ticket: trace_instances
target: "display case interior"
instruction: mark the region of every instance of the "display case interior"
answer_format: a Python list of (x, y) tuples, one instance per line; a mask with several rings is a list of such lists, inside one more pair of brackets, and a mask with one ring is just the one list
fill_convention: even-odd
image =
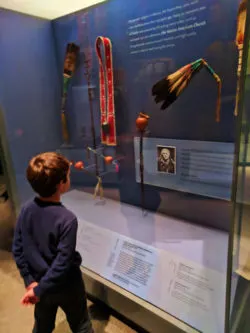
[(84, 259), (83, 264), (86, 268), (168, 313), (195, 330), (206, 333), (224, 333), (228, 236), (233, 205), (232, 191), (237, 133), (239, 82), (241, 73), (246, 1), (200, 0), (188, 1), (156, 0), (147, 4), (139, 0), (111, 0), (88, 10), (71, 14), (51, 22), (3, 10), (0, 11), (0, 30), (9, 31), (0, 41), (1, 51), (0, 55), (1, 73), (0, 100), (11, 153), (17, 192), (21, 203), (34, 196), (25, 179), (25, 169), (31, 156), (44, 151), (56, 151), (67, 157), (71, 163), (71, 190), (63, 198), (63, 203), (77, 214), (79, 225), (77, 246)]

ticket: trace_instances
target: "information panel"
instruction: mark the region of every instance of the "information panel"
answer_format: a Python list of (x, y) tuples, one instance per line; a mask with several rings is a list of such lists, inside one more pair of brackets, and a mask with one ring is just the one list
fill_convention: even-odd
[[(230, 200), (234, 157), (234, 144), (230, 143), (181, 140), (150, 138), (145, 138), (143, 151), (144, 157), (144, 182), (147, 184), (196, 194), (211, 197)], [(140, 163), (139, 152), (139, 139), (137, 136), (134, 140), (136, 168), (136, 181), (140, 183), (140, 178), (139, 167)]]
[(84, 221), (80, 219), (78, 233), (77, 248), (83, 257), (83, 265), (87, 268), (93, 271), (139, 297), (151, 303), (199, 330), (205, 333), (223, 333), (225, 300), (225, 277), (222, 273), (202, 266), (185, 258), (164, 250), (156, 248), (109, 230), (100, 227)]
[(183, 43), (184, 40), (188, 42), (192, 38), (201, 35), (202, 30), (207, 24), (206, 18), (203, 13), (207, 11), (207, 5), (202, 1), (198, 0), (194, 0), (186, 3), (180, 3), (177, 5), (171, 5), (167, 8), (167, 3), (165, 4), (165, 8), (135, 18), (128, 21), (128, 32), (130, 44), (130, 53), (133, 54), (147, 53), (159, 50), (165, 50), (171, 48), (175, 48), (177, 44)]

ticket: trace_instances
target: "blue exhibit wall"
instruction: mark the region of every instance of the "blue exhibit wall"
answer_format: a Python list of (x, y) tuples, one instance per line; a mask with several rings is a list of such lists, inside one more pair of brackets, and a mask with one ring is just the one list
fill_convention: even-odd
[(60, 135), (60, 115), (55, 111), (60, 109), (59, 98), (60, 95), (51, 21), (41, 19), (6, 10), (0, 9), (0, 103), (2, 115), (7, 136), (18, 193), (21, 203), (32, 195), (31, 189), (25, 180), (25, 172), (29, 159), (34, 155), (43, 151), (54, 150), (58, 147)]
[[(99, 108), (99, 89), (97, 60), (95, 52), (95, 40), (98, 35), (109, 37), (113, 45), (116, 116), (117, 122), (118, 145), (113, 154), (124, 157), (121, 161), (118, 179), (114, 178), (113, 184), (103, 179), (106, 189), (113, 186), (119, 191), (106, 191), (107, 196), (131, 204), (140, 205), (140, 184), (136, 183), (133, 138), (137, 135), (135, 121), (139, 112), (144, 111), (150, 115), (149, 131), (148, 137), (159, 138), (234, 143), (236, 122), (234, 113), (237, 73), (237, 62), (238, 56), (235, 41), (239, 1), (231, 0), (196, 0), (192, 1), (176, 0), (146, 2), (141, 0), (111, 0), (87, 11), (82, 11), (57, 19), (53, 23), (59, 71), (62, 70), (66, 43), (77, 42), (82, 47), (77, 71), (72, 81), (67, 108), (72, 144), (78, 149), (82, 149), (91, 143), (88, 99), (84, 74), (84, 54), (90, 55), (91, 63), (92, 84), (95, 88), (94, 109), (98, 140), (100, 143)], [(231, 202), (225, 201), (146, 185), (146, 202), (147, 208), (197, 223), (221, 229), (228, 230), (231, 211)], [(204, 70), (199, 73), (177, 101), (167, 111), (161, 111), (160, 106), (155, 104), (151, 95), (152, 85), (175, 70), (199, 58), (205, 58), (222, 79), (221, 122), (215, 123), (215, 109), (217, 94), (216, 84), (211, 76)], [(87, 185), (80, 174), (72, 180), (75, 187)], [(71, 157), (75, 154), (64, 151)], [(166, 17), (170, 17), (168, 22)]]

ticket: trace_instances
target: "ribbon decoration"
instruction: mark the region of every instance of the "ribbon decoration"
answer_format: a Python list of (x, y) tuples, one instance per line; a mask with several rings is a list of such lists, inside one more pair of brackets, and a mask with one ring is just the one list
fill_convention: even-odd
[[(100, 91), (100, 101), (101, 123), (101, 143), (110, 146), (117, 146), (116, 131), (115, 111), (114, 98), (114, 91), (113, 68), (112, 49), (112, 45), (110, 39), (105, 37), (97, 37), (96, 42), (96, 51), (99, 62), (99, 69)], [(101, 49), (102, 47), (104, 51), (104, 58), (103, 60)]]

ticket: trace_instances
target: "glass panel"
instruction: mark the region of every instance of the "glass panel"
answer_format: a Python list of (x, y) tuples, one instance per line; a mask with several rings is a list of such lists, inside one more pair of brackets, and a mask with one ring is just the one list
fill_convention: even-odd
[[(250, 93), (250, 74), (249, 70), (250, 60), (249, 46), (246, 52), (246, 57), (245, 61), (246, 67), (246, 76), (244, 84), (244, 99), (242, 99), (241, 106), (243, 110), (241, 121), (239, 141), (239, 157), (236, 172), (237, 178), (235, 198), (235, 204), (233, 224), (233, 240), (232, 253), (229, 249), (229, 276), (231, 287), (231, 295), (229, 299), (228, 310), (230, 314), (230, 326), (227, 330), (233, 333), (247, 333), (250, 329), (249, 313), (250, 297), (250, 254), (249, 250), (250, 238), (250, 230), (249, 226), (250, 212), (250, 185), (250, 156), (249, 151), (250, 117), (249, 99)], [(247, 24), (247, 39), (249, 39), (249, 24)]]
[[(237, 14), (240, 1), (190, 1), (156, 1), (146, 5), (138, 1), (114, 1), (86, 12), (80, 12), (54, 21), (54, 29), (60, 66), (63, 66), (65, 47), (69, 40), (80, 45), (80, 59), (79, 68), (72, 80), (68, 95), (69, 100), (67, 112), (71, 146), (65, 145), (57, 150), (69, 158), (78, 168), (72, 168), (72, 191), (64, 197), (65, 204), (76, 212), (80, 221), (78, 245), (84, 259), (84, 266), (134, 294), (160, 308), (204, 333), (222, 333), (224, 329), (226, 270), (229, 222), (232, 207), (230, 202), (233, 167), (236, 119), (234, 115), (237, 78), (238, 53), (235, 44)], [(97, 36), (109, 37), (112, 43), (113, 56), (117, 135), (118, 145), (115, 149), (101, 144), (101, 132), (99, 108), (99, 69), (95, 46)], [(216, 105), (218, 94), (218, 84), (205, 70), (201, 70), (173, 105), (164, 111), (160, 110), (161, 105), (156, 105), (152, 97), (152, 88), (155, 83), (182, 67), (195, 61), (201, 57), (205, 58), (222, 79), (221, 123), (216, 122)], [(140, 183), (141, 139), (135, 123), (140, 112), (150, 116), (148, 127), (143, 140), (144, 176), (144, 189)], [(102, 179), (104, 190), (104, 200), (92, 199), (97, 184), (95, 156), (98, 163), (98, 174)], [(97, 146), (97, 150), (86, 152), (89, 146), (93, 149), (92, 128), (88, 89), (91, 95)], [(105, 163), (103, 156), (113, 156), (114, 163), (110, 165)], [(164, 163), (164, 153), (172, 158), (170, 165)], [(95, 256), (100, 248), (102, 253)], [(143, 203), (144, 210), (139, 209)], [(84, 256), (84, 249), (88, 251)]]
[[(242, 43), (241, 24), (237, 34), (236, 18), (244, 1), (226, 0), (156, 0), (148, 2), (137, 0), (113, 0), (99, 6), (65, 16), (52, 22), (7, 11), (0, 9), (0, 32), (5, 31), (0, 38), (0, 92), (1, 114), (9, 143), (19, 200), (23, 203), (34, 195), (25, 179), (25, 169), (31, 157), (45, 151), (59, 151), (72, 162), (71, 182), (73, 188), (62, 198), (65, 205), (77, 215), (79, 222), (77, 246), (83, 257), (85, 267), (183, 322), (187, 323), (189, 332), (220, 333), (224, 332), (228, 234), (232, 209), (231, 194), (236, 133), (235, 98), (242, 58)], [(241, 147), (240, 157), (241, 177), (245, 176), (248, 153)], [(241, 139), (245, 144), (247, 127), (243, 126)], [(105, 60), (102, 67), (97, 56)]]

